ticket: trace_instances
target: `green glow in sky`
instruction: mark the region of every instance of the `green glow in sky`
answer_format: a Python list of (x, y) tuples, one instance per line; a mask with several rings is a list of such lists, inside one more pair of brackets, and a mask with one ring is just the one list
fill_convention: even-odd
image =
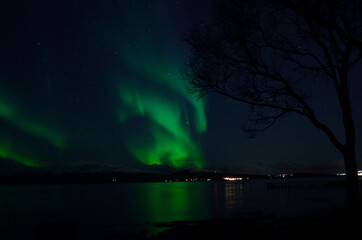
[(205, 102), (202, 100), (197, 100), (194, 95), (190, 94), (185, 87), (185, 82), (181, 78), (179, 68), (182, 62), (174, 60), (167, 63), (167, 59), (159, 59), (157, 52), (152, 48), (150, 48), (145, 51), (134, 53), (128, 48), (124, 50), (124, 60), (133, 71), (140, 71), (146, 76), (161, 85), (167, 88), (167, 90), (180, 95), (184, 98), (179, 103), (185, 118), (188, 120), (188, 113), (184, 106), (185, 101), (193, 107), (195, 111), (195, 116), (194, 120), (195, 126), (198, 132), (202, 132), (206, 130), (207, 124), (205, 109)]
[(148, 142), (138, 140), (136, 136), (128, 140), (128, 146), (133, 155), (140, 161), (146, 164), (167, 164), (176, 167), (184, 167), (189, 166), (202, 168), (200, 150), (195, 140), (192, 136), (191, 132), (193, 128), (193, 123), (196, 123), (200, 120), (195, 116), (193, 120), (182, 110), (182, 105), (178, 97), (180, 93), (174, 90), (168, 89), (173, 94), (165, 94), (157, 88), (146, 88), (141, 85), (128, 85), (122, 82), (119, 88), (119, 94), (122, 104), (119, 109), (119, 117), (120, 121), (125, 122), (133, 117), (140, 116), (148, 119), (148, 129), (151, 135)]
[(25, 154), (19, 153), (19, 151), (15, 149), (14, 148), (10, 142), (8, 142), (0, 141), (0, 157), (6, 159), (12, 160), (18, 163), (22, 164), (26, 166), (33, 167), (42, 167), (45, 165), (44, 164)]
[[(1, 96), (0, 101), (0, 119), (12, 125), (21, 131), (33, 137), (38, 138), (44, 140), (54, 146), (61, 149), (67, 147), (64, 135), (59, 131), (53, 128), (46, 126), (38, 121), (35, 121), (33, 117), (29, 117), (16, 105)], [(18, 141), (11, 141), (2, 139), (0, 143), (0, 157), (11, 160), (26, 166), (35, 167), (41, 167), (45, 165), (38, 161), (40, 160), (33, 157), (29, 157), (29, 154), (22, 152), (21, 144), (18, 143)]]
[[(121, 103), (117, 110), (120, 121), (126, 124), (135, 117), (141, 117), (147, 120), (147, 127), (148, 141), (144, 140), (146, 136), (133, 136), (125, 141), (132, 154), (140, 161), (145, 164), (166, 164), (176, 167), (202, 167), (202, 157), (200, 143), (200, 134), (206, 130), (207, 124), (205, 110), (205, 104), (203, 100), (198, 100), (188, 92), (180, 75), (179, 68), (182, 62), (179, 52), (171, 46), (165, 46), (176, 39), (169, 39), (170, 34), (164, 34), (161, 29), (166, 32), (172, 31), (173, 26), (163, 23), (165, 28), (161, 27), (155, 28), (151, 26), (159, 24), (156, 20), (151, 22), (135, 17), (144, 14), (151, 14), (138, 9), (139, 14), (126, 15), (125, 21), (129, 21), (133, 25), (132, 31), (128, 31), (128, 35), (118, 44), (118, 51), (120, 55), (120, 59), (129, 73), (119, 76), (117, 81), (118, 95)], [(149, 28), (156, 29), (160, 32), (150, 34)], [(163, 36), (164, 39), (155, 39), (155, 36)]]
[(55, 146), (61, 148), (65, 148), (66, 146), (65, 137), (61, 132), (46, 126), (34, 121), (23, 114), (22, 114), (20, 110), (12, 104), (8, 102), (3, 99), (0, 99), (0, 117), (12, 124), (21, 130), (33, 136), (41, 138), (49, 142)]

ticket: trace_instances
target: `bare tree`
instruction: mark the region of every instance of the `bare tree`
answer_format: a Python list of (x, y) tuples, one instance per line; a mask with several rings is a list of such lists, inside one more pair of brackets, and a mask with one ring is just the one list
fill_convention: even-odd
[[(250, 105), (249, 119), (243, 130), (252, 138), (257, 132), (266, 130), (287, 113), (295, 113), (308, 118), (315, 127), (323, 132), (344, 157), (346, 171), (347, 195), (351, 203), (356, 204), (359, 198), (355, 143), (355, 129), (350, 101), (349, 74), (351, 70), (362, 58), (362, 1), (356, 0), (343, 1), (333, 0), (221, 0), (214, 8), (214, 21), (210, 24), (192, 29), (184, 39), (191, 47), (191, 56), (182, 69), (183, 76), (189, 83), (189, 88), (192, 93), (198, 93), (200, 97), (210, 92), (221, 94), (233, 99)], [(334, 87), (342, 115), (345, 138), (342, 142), (328, 126), (319, 119), (310, 101), (308, 85), (328, 80)]]

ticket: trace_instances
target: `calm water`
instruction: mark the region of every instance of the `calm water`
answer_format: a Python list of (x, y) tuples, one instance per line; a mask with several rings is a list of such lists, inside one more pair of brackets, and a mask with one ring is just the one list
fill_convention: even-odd
[(154, 234), (162, 230), (153, 223), (183, 220), (204, 220), (214, 218), (225, 218), (242, 216), (253, 211), (261, 211), (279, 216), (284, 216), (320, 212), (334, 206), (342, 206), (346, 203), (344, 187), (327, 187), (310, 189), (266, 190), (266, 180), (255, 180), (242, 182), (184, 182), (162, 183), (128, 183), (69, 185), (0, 185), (0, 239), (24, 239), (32, 239), (33, 229), (37, 224), (51, 221), (68, 220), (77, 223), (77, 237), (92, 236), (101, 236), (105, 234), (112, 234), (141, 232), (148, 235)]

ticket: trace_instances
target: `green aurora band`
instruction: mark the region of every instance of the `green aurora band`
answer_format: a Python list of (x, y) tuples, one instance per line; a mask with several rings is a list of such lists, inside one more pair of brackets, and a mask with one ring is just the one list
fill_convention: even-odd
[[(184, 90), (184, 86), (175, 89), (173, 85), (166, 85), (167, 81), (163, 82), (157, 82), (160, 78), (151, 77), (157, 87), (151, 88), (142, 86), (142, 84), (133, 84), (124, 80), (120, 83), (118, 92), (122, 105), (119, 110), (119, 118), (121, 122), (125, 122), (133, 117), (141, 116), (148, 119), (148, 129), (152, 136), (152, 141), (146, 143), (135, 139), (128, 139), (128, 144), (129, 149), (136, 158), (143, 163), (148, 164), (168, 164), (175, 167), (202, 167), (201, 160), (200, 149), (197, 145), (191, 134), (193, 125), (199, 134), (206, 130), (206, 119), (204, 109), (204, 103), (188, 97), (189, 94)], [(189, 113), (184, 101), (188, 101), (189, 105), (193, 107), (194, 119), (190, 119)], [(178, 74), (169, 83), (177, 83), (182, 82), (180, 75)], [(165, 88), (169, 91), (166, 95), (164, 91)], [(167, 77), (167, 72), (163, 72)]]
[(21, 130), (29, 134), (43, 139), (49, 142), (55, 146), (59, 148), (65, 148), (66, 146), (65, 138), (61, 132), (55, 130), (48, 127), (42, 125), (24, 116), (19, 109), (15, 107), (11, 104), (7, 102), (0, 98), (0, 117), (6, 120)]
[(176, 168), (187, 167), (202, 168), (202, 157), (200, 145), (198, 141), (201, 133), (206, 131), (205, 101), (197, 99), (187, 91), (179, 71), (182, 61), (178, 55), (172, 47), (160, 46), (160, 42), (170, 42), (170, 38), (156, 41), (155, 36), (169, 36), (168, 32), (172, 31), (172, 26), (166, 28), (152, 28), (156, 29), (164, 29), (164, 33), (151, 33), (147, 29), (159, 23), (149, 23), (146, 18), (136, 18), (135, 16), (144, 16), (150, 13), (138, 9), (128, 11), (142, 11), (137, 14), (127, 14), (126, 18), (133, 26), (127, 37), (127, 41), (134, 44), (129, 44), (124, 40), (119, 44), (118, 51), (121, 55), (122, 62), (131, 74), (119, 77), (117, 81), (118, 96), (121, 103), (118, 107), (118, 116), (120, 121), (125, 124), (135, 118), (141, 117), (147, 120), (147, 131), (143, 134), (149, 134), (149, 141), (144, 141), (145, 136), (132, 136), (124, 140), (130, 151), (143, 164), (167, 164)]
[[(42, 139), (48, 142), (54, 146), (58, 148), (63, 149), (67, 147), (65, 137), (61, 132), (46, 126), (28, 117), (17, 107), (12, 103), (4, 98), (0, 98), (0, 118), (24, 132), (34, 137)], [(0, 157), (12, 160), (18, 163), (20, 163), (26, 166), (37, 167), (41, 167), (46, 165), (41, 163), (33, 157), (28, 157), (29, 154), (19, 153), (19, 148), (15, 148), (13, 143), (3, 139), (0, 142)]]
[(7, 142), (3, 141), (0, 141), (0, 157), (5, 159), (9, 159), (25, 166), (32, 167), (44, 167), (45, 165), (41, 162), (37, 160), (33, 157), (30, 157), (29, 154), (19, 153), (19, 150), (13, 148), (13, 144), (8, 141)]

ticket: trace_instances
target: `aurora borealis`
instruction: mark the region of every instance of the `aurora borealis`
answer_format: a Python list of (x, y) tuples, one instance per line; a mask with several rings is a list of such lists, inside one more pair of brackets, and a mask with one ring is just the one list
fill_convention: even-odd
[[(44, 1), (4, 1), (0, 16), (0, 123), (0, 164), (17, 164), (34, 167), (55, 166), (81, 161), (107, 163), (124, 166), (162, 164), (178, 168), (196, 168), (233, 167), (246, 171), (260, 173), (268, 170), (289, 169), (293, 167), (316, 167), (327, 162), (334, 166), (344, 165), (342, 159), (326, 139), (305, 120), (292, 116), (276, 125), (269, 131), (252, 140), (246, 138), (240, 128), (247, 116), (247, 107), (219, 96), (211, 95), (199, 100), (186, 89), (186, 82), (181, 78), (180, 69), (190, 53), (187, 44), (182, 40), (185, 33), (195, 24), (202, 26), (210, 17), (208, 10), (213, 1), (174, 0)], [(340, 120), (333, 117), (338, 110), (318, 100), (329, 97), (327, 84), (314, 103), (328, 124), (338, 126)], [(355, 123), (362, 120), (360, 108), (361, 99), (354, 94)], [(361, 156), (361, 127), (357, 128), (357, 156)], [(361, 84), (355, 80), (351, 88), (358, 94), (362, 89)]]
[[(178, 27), (172, 22), (173, 16), (168, 12), (175, 3), (161, 4), (153, 10), (144, 0), (140, 6), (133, 1), (117, 2), (118, 12), (112, 14), (111, 1), (109, 6), (98, 6), (95, 1), (89, 7), (94, 11), (97, 6), (108, 16), (103, 19), (95, 17), (91, 25), (76, 29), (86, 35), (95, 35), (87, 39), (88, 45), (86, 51), (96, 54), (102, 44), (101, 52), (103, 56), (109, 50), (113, 63), (119, 66), (114, 73), (101, 77), (107, 92), (101, 93), (103, 100), (102, 106), (107, 105), (106, 120), (100, 125), (111, 123), (115, 128), (129, 129), (115, 136), (114, 148), (118, 145), (121, 150), (111, 154), (113, 159), (127, 157), (145, 164), (165, 164), (175, 167), (202, 167), (204, 159), (202, 151), (202, 140), (205, 133), (207, 124), (205, 102), (188, 93), (179, 71), (184, 58), (179, 54), (180, 50), (174, 43), (180, 42), (181, 32), (175, 31)], [(20, 103), (21, 108), (4, 98), (0, 98), (0, 119), (29, 138), (33, 138), (47, 145), (47, 149), (66, 155), (76, 149), (97, 145), (98, 138), (103, 138), (109, 134), (96, 133), (92, 130), (84, 135), (83, 130), (87, 125), (83, 121), (93, 121), (93, 117), (76, 117), (80, 112), (61, 112), (53, 109), (63, 104), (64, 96), (70, 96), (76, 104), (80, 104), (79, 92), (66, 94), (74, 89), (63, 86), (62, 80), (55, 80), (69, 70), (69, 65), (58, 66), (59, 54), (76, 56), (81, 53), (69, 52), (68, 48), (64, 54), (55, 49), (65, 43), (55, 40), (52, 35), (39, 27), (38, 32), (45, 40), (30, 39), (36, 52), (29, 54), (29, 60), (37, 60), (30, 67), (33, 75), (26, 76), (37, 89), (37, 94), (42, 95), (42, 104), (38, 106), (42, 116), (49, 104), (56, 116), (63, 115), (72, 124), (64, 124), (64, 117), (54, 128), (53, 117), (40, 117), (35, 113), (26, 113), (21, 109), (27, 107), (25, 102), (32, 98), (31, 94), (24, 94), (28, 98), (18, 97), (16, 91), (9, 93)], [(57, 156), (35, 153), (29, 150), (31, 157), (23, 156), (21, 144), (14, 140), (5, 139), (1, 151), (1, 157), (29, 166), (51, 165), (62, 160)], [(46, 27), (55, 35), (63, 35), (53, 28), (53, 24), (64, 24), (63, 20), (55, 20)], [(14, 2), (12, 10), (17, 11), (19, 6)], [(47, 17), (40, 10), (38, 18)], [(84, 159), (84, 153), (78, 152), (79, 157)], [(117, 22), (112, 27), (108, 27), (110, 22)], [(79, 79), (72, 77), (69, 81), (79, 81)], [(82, 72), (86, 73), (89, 69), (87, 65)], [(64, 3), (63, 7), (75, 8)], [(19, 78), (26, 85), (28, 80)], [(101, 80), (91, 81), (98, 85)], [(89, 81), (83, 87), (89, 87)], [(140, 123), (133, 127), (135, 121)], [(109, 71), (109, 67), (101, 72)], [(74, 132), (82, 132), (74, 136)], [(6, 92), (9, 86), (5, 84)], [(105, 99), (110, 95), (112, 99)], [(87, 139), (88, 134), (93, 137)], [(48, 5), (49, 9), (55, 6)], [(29, 12), (35, 22), (34, 16)], [(153, 18), (160, 15), (159, 19)], [(14, 77), (9, 74), (8, 78)], [(53, 158), (50, 162), (49, 157)]]
[[(18, 107), (4, 98), (0, 98), (0, 118), (8, 124), (33, 137), (42, 139), (58, 148), (65, 148), (66, 146), (65, 138), (62, 133), (56, 130), (42, 124), (36, 121), (30, 117), (23, 113), (23, 111)], [(16, 146), (13, 146), (12, 140), (6, 139), (0, 139), (0, 157), (12, 160), (25, 165), (35, 167), (44, 166), (45, 164), (40, 162), (32, 157), (30, 157), (25, 154), (18, 151)]]
[[(171, 23), (163, 33), (154, 25), (159, 23), (149, 23), (148, 19), (152, 18), (152, 10), (139, 13), (146, 18), (136, 19), (135, 15), (126, 14), (125, 23), (134, 26), (127, 33), (126, 38), (135, 38), (134, 44), (121, 47), (116, 51), (120, 53), (120, 59), (132, 74), (128, 79), (119, 79), (118, 92), (121, 106), (117, 106), (119, 120), (125, 124), (133, 119), (138, 117), (145, 118), (145, 127), (143, 136), (130, 135), (125, 141), (132, 154), (140, 161), (146, 164), (166, 164), (176, 167), (202, 167), (201, 145), (197, 141), (196, 136), (206, 131), (206, 119), (204, 101), (196, 98), (187, 92), (179, 72), (179, 67), (182, 63), (181, 59), (177, 59), (177, 52), (173, 49), (168, 49), (159, 43), (166, 41), (155, 41), (154, 36), (163, 36), (173, 28)], [(151, 28), (155, 32), (151, 35)]]

